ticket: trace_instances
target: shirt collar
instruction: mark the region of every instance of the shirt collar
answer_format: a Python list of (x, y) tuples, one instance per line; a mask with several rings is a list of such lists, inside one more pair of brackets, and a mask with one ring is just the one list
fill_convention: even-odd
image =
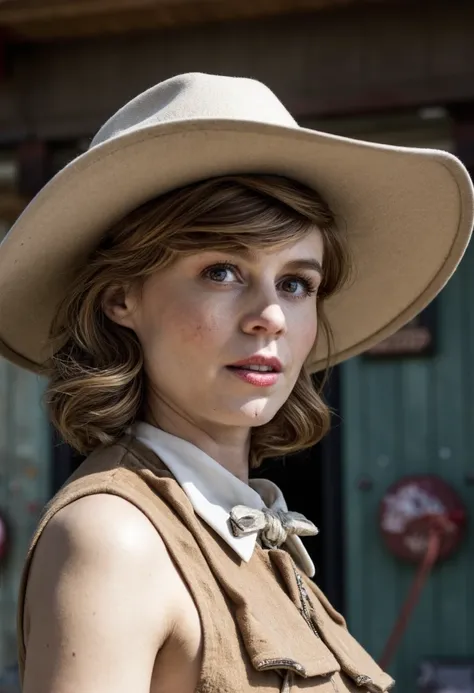
[[(190, 501), (195, 511), (244, 561), (248, 562), (253, 554), (257, 540), (257, 533), (241, 537), (234, 536), (230, 527), (229, 518), (231, 509), (236, 505), (242, 504), (257, 509), (268, 507), (275, 509), (288, 510), (281, 489), (268, 479), (253, 479), (247, 484), (235, 476), (207, 454), (193, 444), (144, 422), (136, 422), (131, 429), (131, 433), (143, 444), (156, 453), (172, 473)], [(285, 544), (295, 560), (310, 577), (314, 577), (315, 569), (311, 559), (299, 537), (291, 535)]]

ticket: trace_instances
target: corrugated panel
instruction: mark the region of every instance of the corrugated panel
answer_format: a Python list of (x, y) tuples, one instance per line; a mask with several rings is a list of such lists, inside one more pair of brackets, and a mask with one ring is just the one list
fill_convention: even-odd
[(51, 447), (47, 417), (41, 402), (45, 383), (37, 376), (17, 368), (0, 357), (0, 511), (7, 521), (11, 532), (10, 552), (5, 561), (0, 567), (0, 690), (10, 690), (7, 684), (10, 679), (8, 672), (16, 663), (16, 609), (18, 585), (29, 541), (38, 520), (40, 509), (48, 499), (50, 488), (50, 465)]
[[(404, 475), (414, 473), (436, 473), (452, 484), (461, 495), (472, 515), (474, 508), (474, 487), (466, 484), (466, 474), (474, 472), (472, 452), (474, 444), (474, 313), (471, 306), (474, 293), (474, 247), (471, 247), (457, 274), (437, 300), (439, 317), (437, 354), (432, 360), (384, 362), (355, 359), (343, 366), (344, 471), (346, 556), (347, 616), (354, 633), (376, 658), (380, 655), (414, 575), (414, 569), (399, 562), (385, 550), (379, 536), (377, 521), (378, 505), (388, 485)], [(473, 523), (471, 516), (467, 539), (461, 552), (437, 568), (422, 596), (392, 668), (398, 690), (408, 693), (415, 690), (416, 667), (421, 658), (428, 656), (474, 655), (474, 548)], [(372, 490), (362, 491), (356, 486), (361, 476), (368, 476), (374, 481)]]

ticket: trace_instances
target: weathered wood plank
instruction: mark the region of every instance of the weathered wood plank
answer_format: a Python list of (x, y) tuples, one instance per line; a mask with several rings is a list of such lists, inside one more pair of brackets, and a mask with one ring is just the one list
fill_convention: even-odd
[(394, 2), (394, 0), (119, 0), (115, 2), (109, 0), (49, 0), (42, 2), (29, 0), (7, 0), (0, 4), (0, 25), (10, 38), (17, 40), (38, 40), (120, 33), (125, 33), (153, 28), (261, 17), (305, 11), (314, 11), (357, 4)]

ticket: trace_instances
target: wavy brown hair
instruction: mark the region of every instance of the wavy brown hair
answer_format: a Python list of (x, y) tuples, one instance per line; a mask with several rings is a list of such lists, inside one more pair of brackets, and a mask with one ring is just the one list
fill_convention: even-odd
[[(232, 250), (273, 248), (301, 238), (312, 229), (318, 228), (324, 239), (323, 276), (318, 295), (318, 312), (321, 330), (325, 333), (327, 344), (331, 343), (330, 327), (324, 315), (324, 301), (342, 285), (348, 275), (349, 263), (346, 241), (336, 228), (334, 216), (325, 201), (312, 189), (289, 179), (267, 175), (239, 175), (211, 179), (173, 191), (150, 201), (131, 212), (108, 230), (86, 264), (75, 278), (53, 321), (50, 337), (55, 355), (48, 370), (49, 382), (46, 393), (51, 419), (64, 441), (82, 454), (88, 453), (98, 446), (115, 442), (132, 423), (144, 413), (147, 396), (147, 383), (141, 346), (134, 332), (110, 320), (103, 311), (104, 292), (110, 287), (145, 281), (150, 275), (172, 263), (179, 255), (196, 253), (205, 249)], [(308, 370), (304, 366), (288, 399), (270, 422), (252, 430), (250, 464), (256, 468), (265, 457), (281, 456), (314, 445), (329, 429), (330, 413), (321, 396), (321, 388), (315, 388)]]

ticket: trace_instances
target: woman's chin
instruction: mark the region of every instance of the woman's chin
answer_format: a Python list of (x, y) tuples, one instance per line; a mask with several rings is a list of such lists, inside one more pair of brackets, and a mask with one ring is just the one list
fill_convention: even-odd
[(239, 414), (240, 417), (245, 420), (245, 425), (252, 427), (261, 426), (269, 422), (273, 419), (280, 407), (275, 403), (267, 399), (250, 402), (241, 407)]
[[(221, 397), (219, 401), (213, 403), (212, 407), (206, 408), (207, 413), (212, 415), (204, 416), (207, 420), (213, 420), (221, 425), (236, 427), (256, 427), (264, 425), (271, 421), (286, 401), (286, 398), (273, 396), (261, 397), (252, 399), (244, 398)], [(203, 406), (198, 414), (203, 418)]]

